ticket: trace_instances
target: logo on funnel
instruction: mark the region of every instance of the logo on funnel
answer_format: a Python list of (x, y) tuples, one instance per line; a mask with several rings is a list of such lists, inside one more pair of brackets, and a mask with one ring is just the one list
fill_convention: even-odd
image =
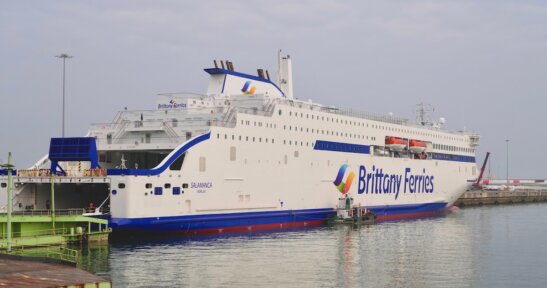
[(245, 94), (251, 95), (254, 94), (256, 90), (256, 86), (251, 86), (250, 88), (251, 82), (252, 81), (246, 81), (242, 89), (240, 90)]

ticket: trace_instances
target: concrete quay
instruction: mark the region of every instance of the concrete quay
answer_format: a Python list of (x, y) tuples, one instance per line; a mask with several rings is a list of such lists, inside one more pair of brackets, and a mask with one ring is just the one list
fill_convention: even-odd
[(454, 204), (455, 206), (460, 207), (490, 205), (511, 204), (528, 203), (547, 202), (547, 189), (516, 189), (514, 190), (484, 191), (485, 190), (472, 190), (464, 193)]

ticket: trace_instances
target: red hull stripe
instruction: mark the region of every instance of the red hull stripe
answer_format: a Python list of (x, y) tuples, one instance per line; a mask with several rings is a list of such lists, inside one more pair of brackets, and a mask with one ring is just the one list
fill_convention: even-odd
[[(192, 235), (201, 234), (208, 234), (235, 233), (258, 231), (268, 231), (289, 229), (293, 228), (312, 227), (323, 226), (327, 221), (325, 220), (310, 220), (312, 221), (295, 222), (291, 222), (270, 224), (252, 225), (231, 227), (202, 229), (181, 232), (181, 234), (188, 234)], [(379, 222), (386, 221), (391, 221), (409, 219), (421, 218), (437, 216), (447, 213), (447, 210), (440, 210), (436, 211), (400, 214), (395, 214), (378, 216), (376, 220)]]
[(258, 231), (264, 231), (279, 230), (295, 228), (310, 227), (315, 227), (320, 226), (326, 223), (326, 220), (309, 220), (311, 221), (291, 222), (282, 223), (262, 224), (255, 225), (237, 226), (228, 227), (220, 228), (214, 228), (200, 229), (188, 231), (183, 231), (179, 234), (188, 234), (192, 235), (199, 234), (211, 234), (232, 233), (236, 233)]

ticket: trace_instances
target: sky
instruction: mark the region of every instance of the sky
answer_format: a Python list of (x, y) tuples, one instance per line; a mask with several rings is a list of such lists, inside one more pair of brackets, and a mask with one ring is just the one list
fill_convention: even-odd
[(480, 166), (487, 150), (492, 153), (489, 171), (495, 178), (505, 178), (509, 151), (509, 178), (547, 179), (547, 1), (428, 1), (422, 0), (360, 1), (292, 0), (258, 1), (0, 1), (0, 162), (6, 160), (9, 151), (13, 152), (16, 167), (29, 167), (48, 152), (49, 138), (61, 136), (62, 116), (62, 61), (54, 56), (64, 53), (74, 56), (66, 62), (66, 136), (85, 136), (89, 123), (110, 123), (117, 112), (124, 109), (154, 109), (156, 94), (168, 92), (205, 92), (208, 76), (202, 69), (211, 67), (213, 59), (231, 60), (237, 71), (253, 74), (260, 68), (276, 71), (278, 49), (292, 56), (294, 92), (296, 98), (332, 105), (416, 119), (416, 103), (425, 102), (435, 106), (434, 119), (445, 117), (448, 129), (474, 131), (482, 136), (476, 159)]

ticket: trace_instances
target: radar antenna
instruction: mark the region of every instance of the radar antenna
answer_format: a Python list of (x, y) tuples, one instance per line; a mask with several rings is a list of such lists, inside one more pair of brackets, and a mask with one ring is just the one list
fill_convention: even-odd
[(423, 126), (427, 126), (425, 125), (432, 126), (434, 124), (429, 117), (429, 114), (435, 111), (435, 109), (431, 104), (427, 104), (422, 102), (418, 104), (417, 105), (417, 119), (419, 123)]

